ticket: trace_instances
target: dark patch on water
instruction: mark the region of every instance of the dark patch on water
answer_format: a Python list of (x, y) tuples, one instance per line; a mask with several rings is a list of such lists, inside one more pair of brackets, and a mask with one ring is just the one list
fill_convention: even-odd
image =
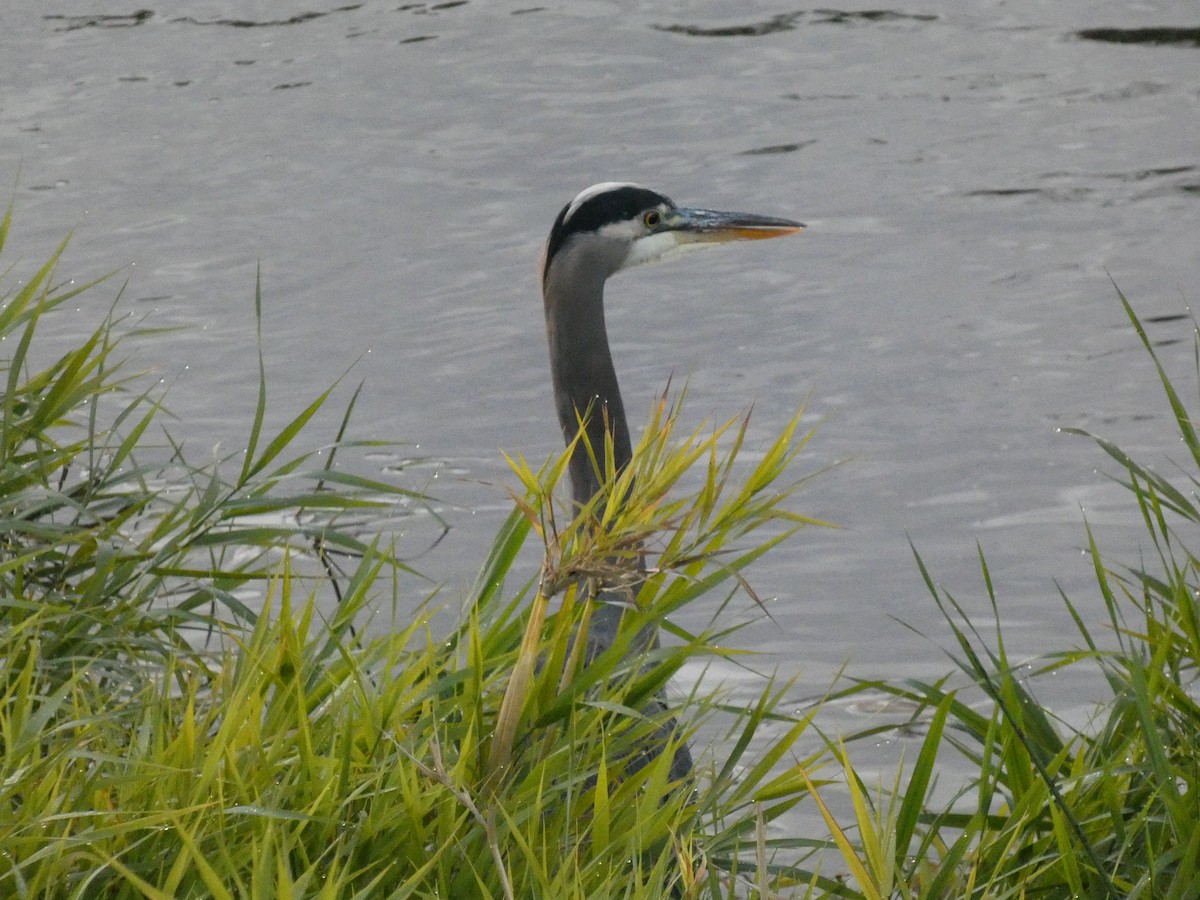
[(57, 21), (65, 23), (55, 28), (55, 32), (67, 32), (87, 28), (120, 28), (135, 27), (143, 24), (154, 15), (153, 11), (145, 9), (126, 14), (103, 14), (74, 16), (59, 14), (52, 14), (44, 15), (43, 19), (49, 21)]
[(1140, 317), (1143, 323), (1158, 324), (1164, 324), (1184, 321), (1190, 319), (1190, 315), (1186, 313), (1175, 313), (1171, 314), (1164, 314)]
[(1145, 27), (1141, 28), (1099, 28), (1085, 29), (1075, 32), (1076, 37), (1087, 40), (1109, 43), (1166, 46), (1200, 47), (1200, 27)]
[(983, 189), (967, 192), (965, 196), (972, 197), (988, 196), (995, 197), (1009, 197), (1027, 195), (1039, 195), (1045, 193), (1042, 189), (1016, 188), (999, 188), (997, 189)]
[(1086, 94), (1083, 99), (1090, 101), (1115, 102), (1134, 100), (1158, 94), (1169, 90), (1169, 85), (1157, 82), (1137, 81), (1115, 89)]
[(830, 100), (842, 101), (847, 100), (855, 100), (859, 98), (858, 94), (843, 93), (807, 94), (791, 93), (781, 94), (781, 99), (804, 102)]
[[(1188, 194), (1200, 193), (1200, 184), (1191, 181), (1180, 184), (1173, 184), (1169, 181), (1172, 177), (1200, 170), (1200, 166), (1192, 165), (1154, 167), (1123, 172), (1087, 173), (1059, 171), (1047, 173), (1039, 177), (1041, 181), (1074, 182), (1084, 181), (1088, 182), (1103, 181), (1136, 184), (1146, 182), (1159, 182), (1152, 189), (1141, 193), (1109, 198), (1109, 202), (1135, 201), (1182, 192)], [(1084, 200), (1089, 198), (1096, 193), (1096, 188), (1083, 186), (1066, 187), (1034, 188), (1017, 186), (973, 190), (964, 193), (966, 197), (1020, 198), (1031, 197), (1060, 202)]]
[(173, 19), (171, 23), (180, 23), (204, 26), (221, 26), (237, 28), (248, 28), (275, 27), (302, 24), (322, 18), (335, 13), (353, 11), (361, 8), (362, 4), (354, 4), (334, 8), (333, 10), (299, 13), (284, 19), (260, 20), (222, 18), (209, 20), (203, 20), (188, 16)]
[(1008, 188), (982, 189), (965, 192), (964, 197), (988, 197), (1006, 199), (1026, 199), (1031, 198), (1056, 202), (1075, 202), (1091, 198), (1096, 193), (1093, 189), (1085, 187), (1074, 187), (1061, 189), (1039, 188)]
[(741, 151), (739, 155), (767, 155), (794, 152), (816, 143), (816, 139), (811, 139), (805, 141), (760, 147)]
[[(1110, 173), (1103, 177), (1128, 183), (1135, 183), (1166, 178), (1197, 171), (1198, 166), (1192, 165), (1152, 168), (1123, 173)], [(1176, 193), (1181, 193), (1189, 195), (1200, 193), (1200, 183), (1193, 182), (1160, 185), (1138, 196), (1134, 199), (1144, 199)]]
[(777, 15), (766, 21), (737, 25), (706, 27), (691, 25), (652, 25), (655, 30), (695, 37), (755, 37), (794, 29), (796, 21), (803, 16), (804, 11)]
[(416, 15), (436, 15), (442, 11), (466, 5), (470, 0), (446, 0), (446, 2), (431, 4), (420, 2), (407, 3), (397, 7), (396, 12), (410, 12)]
[[(798, 11), (774, 16), (767, 20), (741, 24), (708, 27), (688, 24), (658, 25), (652, 26), (656, 30), (696, 37), (755, 37), (793, 30), (799, 20), (809, 13)], [(812, 12), (814, 24), (849, 24), (906, 21), (926, 22), (938, 20), (934, 14), (912, 14), (891, 10), (876, 10), (848, 11), (833, 9), (817, 9)]]
[(285, 90), (309, 86), (314, 82), (305, 80), (307, 81), (302, 81), (283, 83), (275, 86), (272, 90)]
[(1146, 169), (1125, 173), (1112, 173), (1103, 177), (1125, 181), (1134, 182), (1160, 177), (1195, 171), (1197, 167), (1193, 165), (1183, 165), (1179, 166)]
[(861, 22), (889, 22), (904, 21), (927, 22), (936, 21), (939, 16), (932, 14), (913, 14), (891, 10), (872, 10), (850, 11), (831, 9), (816, 9), (813, 14), (824, 17), (814, 21), (818, 24), (855, 24)]

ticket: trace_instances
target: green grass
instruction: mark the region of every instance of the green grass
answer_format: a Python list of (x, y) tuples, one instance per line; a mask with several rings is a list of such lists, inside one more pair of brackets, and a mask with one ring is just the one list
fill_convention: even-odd
[[(39, 329), (61, 303), (104, 286), (59, 287), (54, 274), (62, 248), (38, 271), (0, 290), (0, 368), (7, 382), (0, 422), (0, 897), (312, 897), (1156, 897), (1200, 897), (1200, 712), (1196, 534), (1200, 446), (1185, 404), (1160, 366), (1162, 386), (1195, 472), (1166, 479), (1101, 439), (1145, 524), (1150, 561), (1128, 569), (1105, 564), (1089, 531), (1098, 591), (1086, 600), (1063, 597), (1079, 635), (1029, 673), (1014, 666), (1001, 629), (1002, 608), (980, 559), (996, 623), (982, 631), (919, 565), (955, 637), (957, 671), (923, 681), (844, 683), (833, 696), (886, 690), (916, 709), (905, 729), (922, 734), (889, 784), (866, 785), (852, 765), (861, 735), (827, 736), (820, 705), (799, 716), (787, 712), (788, 684), (764, 683), (756, 701), (739, 707), (696, 692), (672, 708), (660, 702), (663, 687), (687, 661), (740, 660), (721, 614), (699, 635), (678, 627), (676, 614), (702, 597), (752, 604), (747, 573), (755, 560), (814, 522), (793, 513), (794, 459), (807, 440), (794, 419), (773, 444), (742, 460), (745, 421), (684, 435), (673, 402), (656, 407), (628, 471), (608, 474), (605, 490), (577, 516), (555, 498), (566, 453), (539, 467), (512, 459), (513, 511), (488, 549), (456, 626), (439, 625), (392, 547), (369, 527), (420, 496), (342, 467), (337, 450), (350, 445), (354, 390), (336, 433), (314, 442), (328, 452), (302, 451), (332, 388), (269, 434), (265, 375), (243, 451), (197, 466), (163, 426), (164, 399), (123, 358), (140, 325), (109, 312), (91, 336), (40, 369)], [(1038, 675), (1071, 665), (1098, 668), (1106, 691), (1085, 729), (1071, 728), (1036, 701)], [(593, 592), (601, 584), (638, 593), (614, 646), (591, 661), (583, 657)], [(700, 760), (693, 782), (670, 781), (670, 748), (689, 739)], [(419, 610), (385, 634), (360, 626), (388, 607)], [(812, 835), (786, 833), (797, 808), (826, 824)], [(1090, 635), (1078, 608), (1107, 609), (1105, 634)], [(532, 540), (543, 550), (541, 571), (526, 571), (520, 549)], [(665, 646), (638, 654), (646, 627), (669, 633)], [(965, 784), (938, 783), (949, 755)], [(0, 222), (1, 254), (12, 215)]]
[[(934, 681), (870, 682), (848, 690), (883, 690), (913, 703), (926, 734), (906, 777), (872, 794), (842, 757), (855, 809), (854, 840), (841, 836), (837, 842), (845, 867), (856, 875), (857, 887), (839, 893), (855, 897), (1021, 898), (1026, 897), (1187, 898), (1200, 896), (1200, 712), (1200, 592), (1200, 559), (1196, 536), (1200, 513), (1193, 490), (1200, 484), (1200, 446), (1190, 413), (1157, 357), (1132, 307), (1118, 290), (1119, 299), (1156, 368), (1187, 458), (1172, 478), (1164, 477), (1102, 438), (1091, 436), (1120, 467), (1119, 480), (1143, 518), (1148, 559), (1132, 567), (1107, 565), (1089, 527), (1087, 531), (1098, 595), (1082, 600), (1061, 597), (1078, 630), (1070, 645), (1029, 667), (1011, 660), (1000, 625), (1002, 611), (981, 552), (984, 589), (995, 613), (990, 636), (977, 628), (953, 596), (937, 588), (918, 554), (917, 561), (932, 597), (953, 631), (958, 674)], [(1074, 666), (1092, 667), (1102, 674), (1091, 722), (1081, 729), (1060, 720), (1035, 697), (1038, 679)], [(948, 802), (932, 803), (930, 791), (946, 753), (972, 774)], [(1085, 624), (1099, 607), (1107, 613), (1107, 628), (1094, 635)], [(1194, 331), (1200, 384), (1200, 330)], [(831, 832), (837, 837), (842, 826), (830, 821)]]
[[(792, 425), (740, 479), (733, 476), (745, 422), (680, 437), (675, 406), (661, 405), (638, 449), (638, 461), (575, 520), (553, 498), (566, 454), (537, 471), (515, 460), (515, 509), (493, 544), (457, 628), (435, 634), (425, 610), (399, 629), (368, 641), (354, 627), (415, 584), (388, 547), (361, 536), (363, 516), (388, 514), (405, 492), (292, 448), (330, 395), (326, 391), (275, 435), (264, 433), (265, 377), (244, 452), (196, 467), (159, 424), (163, 405), (117, 358), (126, 338), (110, 314), (89, 339), (42, 371), (31, 369), (28, 351), (44, 318), (72, 295), (53, 286), (57, 254), (4, 300), (0, 337), (17, 352), (3, 360), (8, 385), (0, 430), (0, 551), (0, 895), (27, 897), (466, 897), (714, 895), (736, 882), (770, 877), (752, 861), (775, 848), (760, 844), (762, 828), (801, 801), (801, 780), (778, 764), (807, 725), (801, 721), (761, 759), (748, 752), (759, 726), (774, 718), (781, 688), (766, 691), (759, 705), (720, 720), (731, 747), (692, 785), (669, 781), (670, 749), (718, 712), (715, 698), (694, 698), (683, 719), (657, 701), (664, 684), (688, 658), (732, 654), (714, 647), (723, 634), (676, 634), (673, 645), (639, 657), (637, 635), (709, 591), (737, 592), (745, 566), (808, 521), (786, 510), (788, 465), (804, 441)], [(613, 648), (584, 664), (590, 590), (601, 583), (640, 583), (644, 611), (628, 616)], [(541, 575), (513, 569), (528, 538), (545, 549)], [(318, 613), (331, 582), (340, 598), (332, 614)], [(682, 475), (704, 473), (690, 492), (676, 489)], [(349, 408), (333, 447), (347, 445)], [(654, 556), (645, 572), (637, 565), (644, 545)]]

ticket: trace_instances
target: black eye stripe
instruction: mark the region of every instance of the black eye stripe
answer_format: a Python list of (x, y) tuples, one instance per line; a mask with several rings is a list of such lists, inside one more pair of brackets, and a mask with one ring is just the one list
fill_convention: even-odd
[(645, 211), (664, 204), (669, 208), (675, 206), (667, 197), (649, 189), (631, 185), (623, 185), (588, 198), (567, 217), (572, 204), (565, 206), (559, 214), (551, 231), (547, 246), (546, 263), (547, 268), (557, 252), (570, 237), (577, 234), (597, 231), (605, 225), (617, 222), (639, 219)]
[(599, 194), (586, 200), (564, 223), (566, 229), (573, 232), (594, 231), (606, 224), (635, 218), (643, 211), (663, 203), (671, 204), (667, 198), (649, 189), (631, 186), (624, 186), (619, 188)]

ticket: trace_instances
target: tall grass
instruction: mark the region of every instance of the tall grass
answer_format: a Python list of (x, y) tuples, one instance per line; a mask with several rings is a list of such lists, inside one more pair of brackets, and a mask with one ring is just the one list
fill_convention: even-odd
[[(604, 490), (582, 511), (560, 506), (554, 493), (568, 454), (537, 467), (512, 459), (514, 508), (489, 549), (456, 627), (435, 632), (427, 605), (391, 633), (367, 639), (354, 625), (414, 590), (414, 580), (370, 525), (413, 494), (338, 466), (356, 393), (322, 455), (294, 450), (332, 394), (326, 391), (275, 434), (265, 433), (265, 376), (244, 451), (197, 466), (162, 427), (163, 400), (122, 358), (137, 325), (109, 313), (90, 337), (39, 370), (39, 329), (59, 305), (85, 291), (55, 284), (60, 248), (42, 268), (0, 295), (0, 342), (5, 392), (0, 418), (0, 896), (36, 898), (771, 897), (1200, 897), (1200, 697), (1196, 472), (1167, 479), (1101, 439), (1144, 522), (1153, 559), (1128, 569), (1106, 565), (1089, 531), (1098, 592), (1090, 601), (1064, 597), (1079, 636), (1030, 672), (1013, 664), (984, 558), (980, 561), (997, 622), (983, 631), (916, 561), (954, 634), (957, 671), (938, 679), (852, 683), (835, 696), (883, 690), (910, 703), (921, 741), (889, 784), (867, 785), (853, 767), (860, 735), (824, 736), (819, 705), (800, 717), (784, 711), (789, 685), (767, 682), (753, 703), (735, 708), (706, 693), (663, 704), (663, 688), (688, 660), (737, 659), (720, 619), (697, 635), (674, 624), (673, 615), (711, 592), (753, 603), (747, 567), (811, 521), (791, 511), (794, 459), (807, 438), (794, 421), (750, 463), (741, 458), (745, 421), (683, 435), (676, 404), (659, 403), (626, 472), (608, 472)], [(1068, 666), (1095, 666), (1108, 689), (1085, 728), (1068, 726), (1036, 700), (1038, 676)], [(594, 594), (628, 587), (631, 603), (613, 646), (591, 660), (585, 650)], [(1160, 378), (1191, 465), (1200, 471), (1200, 443), (1186, 405), (1159, 364)], [(689, 779), (672, 779), (672, 750), (704, 729), (713, 739)], [(802, 803), (826, 824), (817, 834), (789, 834), (784, 822)], [(948, 754), (971, 774), (961, 787), (937, 783)], [(519, 550), (531, 540), (543, 551), (540, 571), (524, 571)], [(1089, 633), (1087, 602), (1106, 610), (1105, 634)], [(646, 628), (670, 633), (666, 646), (644, 649)], [(1154, 350), (1126, 302), (1129, 317), (1155, 364)], [(0, 222), (0, 253), (11, 223)]]
[[(913, 703), (927, 733), (907, 777), (873, 794), (842, 757), (855, 813), (855, 829), (829, 824), (856, 886), (840, 893), (856, 897), (1022, 898), (1027, 897), (1200, 898), (1200, 654), (1200, 544), (1196, 537), (1200, 514), (1194, 491), (1200, 483), (1200, 446), (1194, 416), (1168, 376), (1128, 300), (1118, 291), (1119, 300), (1156, 369), (1187, 459), (1170, 478), (1135, 460), (1103, 437), (1089, 435), (1121, 468), (1118, 476), (1143, 520), (1150, 558), (1128, 567), (1106, 564), (1090, 527), (1086, 531), (1098, 591), (1084, 601), (1061, 596), (1077, 627), (1076, 639), (1032, 667), (1010, 657), (1000, 625), (1002, 611), (981, 553), (984, 587), (995, 614), (990, 636), (979, 630), (952, 595), (936, 587), (918, 554), (917, 563), (956, 640), (959, 678), (862, 683), (849, 690), (884, 690)], [(1079, 728), (1062, 721), (1036, 699), (1038, 679), (1072, 666), (1098, 669), (1108, 693), (1098, 699), (1090, 722)], [(930, 800), (940, 761), (949, 752), (973, 774), (947, 803)], [(1108, 626), (1098, 635), (1088, 628), (1098, 608), (1105, 612)], [(1200, 383), (1200, 330), (1195, 331), (1197, 379)]]
[[(765, 827), (797, 804), (807, 790), (797, 773), (781, 765), (808, 723), (800, 720), (759, 759), (749, 751), (761, 724), (774, 719), (782, 688), (770, 687), (755, 706), (722, 720), (730, 749), (705, 760), (694, 781), (671, 780), (672, 749), (717, 713), (717, 699), (692, 697), (684, 716), (656, 700), (685, 660), (719, 654), (713, 634), (686, 634), (666, 618), (707, 592), (745, 587), (744, 568), (809, 520), (788, 511), (789, 466), (804, 440), (793, 422), (753, 466), (735, 466), (746, 423), (680, 436), (676, 406), (660, 405), (627, 472), (609, 474), (605, 492), (577, 516), (553, 499), (567, 454), (538, 470), (514, 460), (515, 508), (492, 547), (456, 629), (435, 635), (423, 610), (399, 631), (369, 640), (355, 636), (354, 623), (412, 586), (392, 553), (361, 535), (362, 516), (388, 512), (404, 491), (290, 450), (330, 394), (326, 391), (275, 435), (264, 434), (265, 377), (244, 452), (197, 467), (169, 437), (152, 442), (163, 405), (117, 357), (128, 336), (111, 314), (87, 340), (40, 372), (28, 364), (40, 323), (76, 292), (54, 286), (60, 247), (47, 264), (5, 296), (0, 326), (7, 386), (0, 433), (4, 489), (0, 500), (0, 895), (23, 897), (602, 897), (715, 896), (781, 882)], [(638, 596), (611, 648), (591, 661), (582, 653), (596, 589), (637, 583)], [(544, 563), (536, 577), (514, 570), (520, 547), (533, 536), (543, 545)], [(340, 599), (333, 614), (321, 617), (314, 572), (335, 582)], [(645, 652), (637, 635), (659, 625), (675, 632), (674, 645)], [(688, 491), (679, 483), (686, 472), (704, 476)], [(333, 448), (345, 445), (348, 409)]]

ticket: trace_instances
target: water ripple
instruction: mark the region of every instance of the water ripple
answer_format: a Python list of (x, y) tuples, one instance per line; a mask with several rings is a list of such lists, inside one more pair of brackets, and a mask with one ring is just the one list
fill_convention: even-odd
[(1150, 45), (1155, 46), (1193, 47), (1200, 48), (1200, 27), (1144, 27), (1140, 28), (1097, 28), (1085, 29), (1075, 32), (1075, 36), (1081, 39), (1109, 43)]

